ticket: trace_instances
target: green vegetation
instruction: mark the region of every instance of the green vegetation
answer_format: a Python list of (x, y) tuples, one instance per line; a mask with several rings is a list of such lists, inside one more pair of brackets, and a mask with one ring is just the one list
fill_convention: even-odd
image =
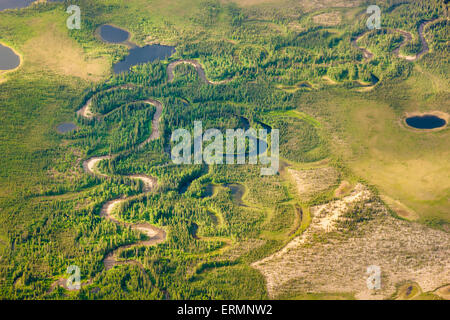
[[(260, 166), (242, 165), (173, 165), (168, 154), (171, 133), (178, 128), (193, 129), (194, 121), (202, 121), (204, 130), (242, 128), (243, 117), (256, 129), (264, 124), (280, 131), (280, 157), (296, 169), (331, 164), (341, 172), (341, 179), (366, 181), (380, 192), (402, 202), (420, 216), (419, 222), (448, 231), (450, 176), (449, 129), (423, 134), (406, 130), (399, 122), (406, 111), (438, 110), (449, 113), (448, 20), (443, 19), (429, 26), (424, 33), (432, 51), (413, 64), (392, 54), (403, 40), (401, 34), (378, 31), (357, 42), (375, 54), (369, 62), (350, 42), (365, 30), (365, 8), (338, 8), (343, 21), (337, 26), (317, 25), (311, 15), (329, 10), (308, 10), (291, 2), (281, 9), (275, 5), (247, 6), (217, 0), (169, 1), (74, 0), (83, 13), (82, 30), (66, 30), (64, 4), (48, 3), (21, 10), (0, 12), (0, 41), (12, 46), (25, 58), (22, 67), (0, 79), (0, 299), (268, 299), (265, 278), (249, 264), (275, 252), (306, 229), (311, 221), (308, 206), (333, 199), (332, 188), (316, 196), (311, 203), (302, 203), (285, 167), (278, 176), (260, 177)], [(133, 67), (129, 73), (111, 75), (111, 64), (127, 55), (126, 47), (99, 42), (94, 32), (103, 23), (112, 23), (130, 31), (133, 41), (139, 45), (154, 42), (176, 45), (177, 51), (170, 59)], [(447, 8), (442, 1), (387, 1), (382, 3), (386, 27), (412, 32), (414, 41), (400, 50), (405, 54), (415, 54), (422, 49), (417, 29), (422, 21), (445, 16)], [(103, 260), (110, 251), (145, 238), (139, 232), (104, 219), (99, 213), (104, 202), (123, 196), (137, 195), (118, 208), (117, 217), (126, 222), (145, 222), (165, 228), (168, 240), (156, 246), (131, 246), (120, 251), (120, 259), (133, 261), (105, 271)], [(72, 263), (80, 267), (84, 287), (80, 290), (50, 289)], [(201, 63), (209, 81), (232, 80), (215, 86), (203, 82), (193, 66), (181, 64), (174, 70), (174, 82), (167, 82), (167, 64), (178, 59), (195, 59)], [(161, 137), (140, 148), (136, 147), (149, 137), (156, 108), (144, 100), (155, 99), (165, 105), (159, 126)], [(92, 156), (118, 155), (99, 163), (99, 170), (110, 177), (105, 179), (86, 174), (82, 162)], [(355, 206), (342, 227), (352, 230), (371, 217), (366, 208)], [(125, 176), (140, 173), (158, 178), (157, 191), (142, 195), (142, 184)], [(351, 293), (300, 293), (285, 298), (309, 299), (354, 298)], [(73, 121), (79, 129), (65, 134), (56, 133), (55, 126), (64, 121)], [(75, 115), (89, 100), (95, 117), (88, 119)], [(245, 191), (239, 198), (228, 185), (237, 184)], [(374, 90), (355, 91), (378, 82)]]

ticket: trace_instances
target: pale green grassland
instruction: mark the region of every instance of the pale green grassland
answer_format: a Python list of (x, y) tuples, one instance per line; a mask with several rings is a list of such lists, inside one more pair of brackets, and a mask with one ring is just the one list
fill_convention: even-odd
[(333, 94), (324, 93), (323, 96), (314, 97), (314, 102), (311, 106), (311, 111), (319, 113), (325, 108), (324, 121), (334, 127), (336, 131), (341, 130), (340, 139), (331, 144), (335, 154), (342, 157), (354, 173), (377, 187), (381, 193), (400, 201), (413, 210), (423, 219), (436, 218), (450, 221), (448, 200), (450, 193), (450, 132), (448, 128), (441, 131), (424, 133), (406, 129), (403, 123), (405, 112), (438, 110), (449, 113), (450, 109), (448, 102), (449, 94), (445, 79), (432, 74), (430, 82), (422, 67), (417, 66), (409, 79), (393, 88), (378, 88), (382, 92), (356, 95), (350, 95), (337, 91)]

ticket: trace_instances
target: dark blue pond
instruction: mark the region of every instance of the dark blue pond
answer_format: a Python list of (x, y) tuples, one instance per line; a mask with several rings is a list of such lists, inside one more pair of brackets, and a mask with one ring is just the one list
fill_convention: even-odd
[(418, 116), (410, 117), (406, 119), (406, 123), (410, 126), (419, 129), (433, 129), (443, 127), (446, 123), (447, 122), (443, 119), (433, 115), (425, 115), (423, 116)]
[(129, 55), (125, 57), (125, 59), (115, 64), (113, 67), (114, 72), (117, 74), (124, 72), (129, 71), (130, 67), (141, 64), (158, 60), (164, 60), (171, 56), (175, 51), (175, 47), (162, 45), (148, 45), (146, 46), (133, 48), (129, 50)]
[(107, 42), (114, 43), (121, 43), (129, 39), (129, 33), (125, 30), (109, 25), (102, 25), (100, 28), (100, 35), (102, 39), (103, 40)]
[(19, 66), (20, 62), (20, 57), (14, 53), (14, 52), (11, 48), (4, 46), (0, 44), (0, 70), (9, 70), (14, 69)]

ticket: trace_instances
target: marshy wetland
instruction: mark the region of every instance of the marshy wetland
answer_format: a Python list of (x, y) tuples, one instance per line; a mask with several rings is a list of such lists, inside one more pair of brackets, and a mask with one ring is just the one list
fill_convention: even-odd
[[(82, 30), (66, 30), (66, 5), (40, 3), (24, 9), (0, 11), (0, 41), (16, 52), (24, 64), (0, 84), (0, 266), (0, 299), (287, 299), (431, 299), (448, 298), (450, 278), (449, 232), (450, 164), (450, 132), (446, 125), (429, 129), (412, 129), (405, 120), (431, 115), (449, 122), (440, 112), (449, 114), (448, 39), (448, 8), (439, 0), (381, 1), (383, 30), (367, 32), (366, 1), (308, 1), (229, 1), (135, 0), (82, 0)], [(192, 132), (195, 121), (202, 121), (203, 127), (220, 129), (253, 128), (280, 132), (280, 174), (261, 176), (259, 165), (176, 165), (170, 160), (171, 134), (180, 127)], [(366, 266), (374, 264), (382, 266), (382, 290), (375, 292), (366, 289)], [(82, 290), (66, 290), (67, 266), (79, 266)], [(441, 125), (418, 123), (416, 127)]]

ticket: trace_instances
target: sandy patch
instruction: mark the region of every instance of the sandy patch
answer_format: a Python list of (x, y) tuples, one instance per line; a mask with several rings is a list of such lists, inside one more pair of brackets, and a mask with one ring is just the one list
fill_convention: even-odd
[[(231, 0), (241, 6), (249, 6), (269, 4), (275, 4), (278, 6), (291, 6), (295, 5), (299, 6), (306, 11), (312, 11), (318, 9), (337, 7), (355, 7), (359, 5), (363, 0), (303, 0), (295, 2), (288, 0)], [(227, 0), (223, 0), (224, 2)]]
[(85, 171), (86, 172), (93, 175), (99, 175), (97, 176), (107, 177), (107, 175), (99, 172), (97, 168), (97, 165), (100, 161), (112, 158), (109, 156), (103, 156), (101, 157), (94, 157), (87, 160), (83, 162), (83, 167)]
[(326, 232), (330, 232), (335, 230), (336, 224), (342, 215), (346, 212), (350, 205), (359, 201), (365, 200), (369, 198), (370, 194), (366, 188), (362, 185), (358, 184), (350, 195), (340, 200), (317, 206), (311, 208), (310, 211), (313, 216), (315, 220), (314, 223), (313, 228), (320, 228)]
[[(367, 188), (358, 184), (350, 195), (342, 199), (313, 208), (314, 216), (308, 229), (301, 235), (290, 242), (280, 251), (251, 265), (256, 268), (266, 277), (268, 292), (271, 297), (302, 292), (331, 292), (354, 293), (357, 299), (382, 299), (391, 297), (397, 290), (396, 285), (403, 282), (417, 283), (426, 293), (450, 282), (450, 234), (442, 231), (431, 229), (419, 224), (396, 219), (390, 216), (384, 206), (374, 198)], [(371, 220), (358, 224), (353, 232), (343, 228), (340, 222), (347, 220), (343, 215), (354, 210), (356, 203), (362, 204), (370, 213)], [(371, 265), (381, 266), (381, 290), (374, 291), (367, 288), (367, 268)]]
[(434, 292), (436, 294), (442, 298), (446, 300), (450, 300), (450, 285), (446, 285), (438, 289)]
[(328, 167), (323, 168), (304, 170), (299, 171), (289, 168), (287, 170), (295, 182), (299, 196), (303, 199), (308, 200), (319, 193), (327, 190), (337, 182), (338, 178), (338, 172), (334, 168)]
[(318, 9), (333, 8), (339, 8), (337, 7), (346, 8), (356, 7), (359, 6), (362, 2), (362, 0), (301, 0), (303, 1), (299, 1), (299, 3), (305, 11), (310, 11)]
[(359, 80), (356, 81), (361, 87), (354, 89), (354, 91), (359, 92), (368, 92), (373, 90), (380, 82), (380, 80), (379, 80), (375, 83), (366, 82)]
[(334, 195), (339, 198), (345, 195), (350, 191), (352, 186), (351, 185), (348, 181), (344, 180), (345, 181), (342, 181), (338, 188), (335, 191)]
[(333, 80), (328, 76), (323, 76), (322, 79), (325, 80), (328, 84), (332, 85), (336, 85), (337, 83), (337, 82)]
[(141, 102), (143, 102), (155, 106), (156, 108), (152, 121), (152, 131), (149, 137), (137, 147), (138, 150), (143, 148), (147, 144), (151, 141), (152, 141), (159, 138), (160, 134), (159, 127), (160, 118), (162, 113), (163, 105), (160, 101), (151, 99), (148, 99)]
[(375, 85), (373, 86), (369, 86), (356, 89), (355, 90), (356, 92), (360, 92), (360, 93), (372, 91), (375, 87)]
[[(335, 7), (354, 7), (359, 5), (363, 0), (302, 0), (294, 3), (301, 7), (305, 10), (309, 11), (317, 9)], [(288, 0), (231, 0), (241, 6), (250, 6), (268, 4), (275, 4), (278, 6), (282, 6), (293, 5), (292, 1)], [(225, 2), (229, 0), (221, 0)]]
[(119, 222), (113, 215), (114, 210), (119, 204), (124, 202), (125, 200), (125, 198), (119, 198), (121, 199), (117, 199), (110, 201), (106, 202), (103, 206), (101, 210), (100, 215), (102, 217), (104, 217), (117, 223)]
[(314, 16), (313, 19), (314, 23), (321, 25), (328, 26), (335, 26), (340, 24), (342, 20), (342, 18), (339, 12), (331, 12), (329, 13), (325, 13)]
[(143, 191), (145, 192), (149, 192), (155, 189), (157, 185), (157, 180), (156, 178), (144, 175), (130, 175), (129, 177), (133, 179), (137, 179), (142, 181), (144, 185)]
[(77, 115), (87, 118), (92, 118), (94, 115), (91, 110), (92, 100), (92, 98), (90, 98), (85, 104), (82, 108), (77, 111)]

